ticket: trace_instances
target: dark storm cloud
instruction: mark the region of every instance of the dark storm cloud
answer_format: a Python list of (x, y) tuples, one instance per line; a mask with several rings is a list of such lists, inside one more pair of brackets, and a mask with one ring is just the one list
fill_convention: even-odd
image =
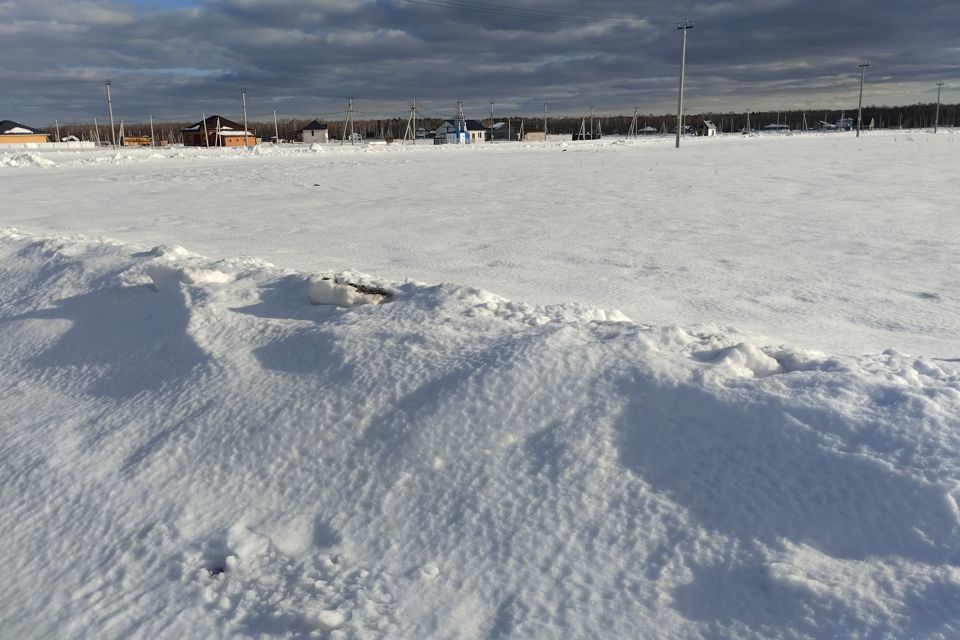
[[(808, 106), (845, 107), (855, 101), (857, 64), (863, 56), (870, 60), (867, 103), (909, 103), (930, 100), (936, 80), (947, 80), (947, 100), (957, 86), (960, 21), (954, 0), (885, 0), (826, 3), (783, 0), (672, 3), (629, 0), (534, 0), (488, 5), (514, 7), (514, 11), (466, 11), (399, 0), (209, 0), (195, 4), (133, 3), (0, 0), (0, 35), (5, 54), (0, 71), (0, 116), (38, 124), (103, 116), (103, 79), (112, 78), (117, 117), (140, 122), (152, 112), (157, 118), (198, 119), (200, 112), (238, 114), (240, 88), (247, 88), (250, 114), (313, 115), (342, 111), (347, 96), (356, 96), (359, 115), (403, 115), (407, 99), (416, 96), (429, 114), (448, 115), (459, 98), (473, 115), (487, 113), (492, 100), (500, 113), (536, 113), (549, 101), (552, 112), (579, 113), (595, 105), (600, 112), (667, 111), (674, 105), (679, 51), (678, 16), (696, 20), (688, 45), (688, 104), (691, 112)], [(552, 18), (558, 14), (618, 17), (614, 20), (581, 21)], [(475, 9), (485, 2), (466, 0)]]

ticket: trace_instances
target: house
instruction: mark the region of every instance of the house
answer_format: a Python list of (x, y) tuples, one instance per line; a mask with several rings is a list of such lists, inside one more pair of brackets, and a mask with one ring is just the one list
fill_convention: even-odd
[(652, 135), (657, 133), (658, 131), (656, 128), (648, 125), (638, 129), (637, 133), (640, 135)]
[(836, 127), (840, 129), (840, 130), (849, 131), (855, 128), (855, 122), (854, 118), (850, 117), (842, 117), (836, 121)]
[(301, 130), (302, 139), (304, 143), (324, 143), (329, 142), (328, 124), (320, 124), (317, 120), (313, 120)]
[(547, 138), (545, 132), (541, 130), (532, 130), (530, 131), (526, 131), (523, 136), (523, 141), (528, 142), (545, 142)]
[(60, 141), (63, 142), (80, 142), (80, 140), (77, 136), (73, 135), (69, 135), (61, 137)]
[(227, 147), (252, 146), (257, 145), (260, 141), (253, 133), (245, 131), (242, 125), (218, 115), (212, 115), (201, 121), (181, 130), (184, 146), (216, 146)]
[(487, 128), (479, 121), (468, 119), (462, 120), (448, 120), (442, 123), (436, 130), (436, 135), (434, 139), (434, 144), (466, 144), (483, 142), (486, 140)]
[(773, 124), (769, 124), (763, 127), (763, 130), (769, 132), (790, 132), (790, 127), (786, 124), (781, 124), (775, 123)]
[(697, 136), (711, 137), (716, 136), (717, 132), (717, 128), (713, 122), (708, 120), (704, 120), (701, 126), (697, 131)]
[(499, 140), (504, 141), (508, 141), (515, 138), (516, 130), (512, 125), (512, 123), (502, 121), (493, 124), (488, 128), (489, 134), (492, 138), (491, 139), (495, 141)]
[(4, 120), (0, 122), (0, 144), (44, 143), (48, 142), (49, 135), (27, 126), (10, 120)]

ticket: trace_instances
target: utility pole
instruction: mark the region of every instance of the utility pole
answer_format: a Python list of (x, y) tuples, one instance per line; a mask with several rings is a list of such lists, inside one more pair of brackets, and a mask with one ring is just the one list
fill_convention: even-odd
[(466, 143), (466, 138), (467, 128), (463, 111), (463, 101), (458, 101), (457, 105), (458, 111), (457, 134), (457, 144)]
[(202, 113), (202, 120), (200, 126), (203, 128), (205, 144), (205, 147), (209, 148), (209, 141), (208, 130), (206, 124), (206, 118), (205, 113)]
[(547, 123), (547, 110), (548, 104), (544, 102), (544, 140), (545, 142), (548, 134)]
[(592, 105), (590, 108), (590, 129), (591, 141), (594, 140), (595, 134), (594, 108)]
[[(59, 142), (61, 141), (59, 126), (58, 120), (55, 120), (56, 134), (56, 141)], [(938, 100), (939, 102), (939, 97)]]
[(275, 129), (275, 143), (278, 147), (280, 143), (278, 125), (277, 114), (276, 110), (274, 110), (273, 115), (274, 115)]
[(109, 79), (105, 81), (107, 99), (111, 130), (111, 136), (112, 146), (116, 148), (116, 137), (114, 127), (114, 121), (112, 109), (111, 82)]
[(939, 113), (941, 93), (941, 89), (944, 84), (942, 81), (937, 83), (938, 91), (935, 116), (934, 133), (937, 133), (939, 120)]
[(495, 102), (491, 100), (490, 105), (490, 142), (493, 142), (493, 135), (494, 113), (494, 108)]
[[(242, 99), (244, 134), (244, 139), (245, 147), (249, 147), (248, 136), (248, 126), (247, 121), (246, 100), (245, 101), (246, 94), (246, 90), (242, 89), (241, 93), (242, 95)], [(219, 145), (219, 138), (218, 143)]]
[(349, 136), (351, 144), (355, 144), (354, 137), (353, 101), (353, 96), (348, 99), (348, 106), (346, 118), (342, 135), (341, 143), (341, 147), (347, 136), (347, 130), (349, 126)]
[(404, 136), (403, 140), (405, 143), (409, 137), (411, 143), (415, 144), (416, 138), (416, 118), (417, 108), (415, 99), (411, 99), (410, 115), (409, 116), (406, 130)]
[(683, 101), (685, 74), (685, 55), (687, 35), (687, 30), (693, 28), (694, 22), (685, 19), (682, 23), (678, 23), (677, 29), (682, 32), (680, 73), (677, 118), (676, 143), (676, 148), (680, 148), (680, 142), (683, 123)]
[(857, 130), (857, 137), (860, 137), (862, 114), (862, 100), (865, 68), (869, 66), (869, 62), (865, 61), (858, 65), (861, 71), (859, 98), (858, 107)]
[(150, 119), (150, 125), (151, 147), (155, 147), (155, 144), (154, 125), (152, 113), (149, 117)]

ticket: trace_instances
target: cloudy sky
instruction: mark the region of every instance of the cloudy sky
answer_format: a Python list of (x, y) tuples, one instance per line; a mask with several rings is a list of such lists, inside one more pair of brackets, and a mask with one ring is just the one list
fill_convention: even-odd
[(960, 101), (960, 11), (955, 0), (701, 0), (673, 2), (638, 0), (194, 0), (114, 2), (91, 0), (0, 0), (0, 116), (40, 127), (54, 121), (88, 121), (106, 114), (103, 80), (112, 79), (115, 117), (132, 122), (156, 119), (198, 120), (201, 112), (238, 116), (241, 88), (246, 88), (250, 116), (264, 119), (276, 109), (281, 115), (339, 117), (348, 96), (356, 96), (357, 117), (405, 116), (409, 99), (415, 96), (426, 114), (448, 117), (462, 99), (469, 116), (489, 114), (491, 100), (499, 114), (538, 114), (548, 102), (551, 113), (577, 114), (595, 106), (599, 113), (661, 113), (675, 109), (680, 43), (676, 20), (687, 17), (695, 22), (688, 39), (687, 104), (689, 112), (801, 108), (849, 108), (857, 103), (858, 61), (869, 59), (864, 103), (893, 105), (935, 100), (936, 81), (946, 81), (944, 101)]

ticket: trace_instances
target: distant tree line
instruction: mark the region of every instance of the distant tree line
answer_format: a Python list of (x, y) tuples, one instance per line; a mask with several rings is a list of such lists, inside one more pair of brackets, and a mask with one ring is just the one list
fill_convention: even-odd
[[(795, 130), (803, 129), (805, 116), (807, 128), (814, 129), (823, 121), (834, 124), (843, 117), (856, 118), (856, 110), (806, 110), (797, 109), (785, 111), (754, 111), (749, 113), (719, 112), (686, 115), (685, 125), (697, 127), (705, 120), (710, 120), (723, 132), (739, 131), (746, 128), (748, 116), (751, 129), (758, 129), (771, 124), (784, 124)], [(878, 128), (929, 128), (934, 124), (935, 102), (894, 107), (864, 106), (862, 126)], [(399, 118), (354, 120), (354, 131), (366, 138), (403, 139), (408, 118)], [(59, 127), (61, 137), (73, 135), (82, 140), (111, 141), (110, 126), (100, 121), (95, 129), (93, 123), (62, 123)], [(576, 134), (585, 123), (586, 131), (590, 131), (590, 115), (548, 117), (548, 129), (551, 134)], [(628, 134), (633, 115), (596, 115), (593, 124), (605, 135)], [(173, 144), (181, 142), (180, 131), (196, 122), (166, 122), (154, 121), (155, 138)], [(674, 131), (676, 122), (676, 114), (646, 114), (637, 116), (637, 128), (651, 127), (659, 131)], [(302, 130), (313, 119), (307, 118), (282, 118), (277, 123), (281, 140), (298, 141)], [(512, 131), (543, 131), (543, 116), (496, 117), (497, 122), (509, 121)], [(960, 126), (960, 104), (940, 104), (940, 126)], [(272, 140), (275, 134), (274, 122), (249, 122), (249, 130), (262, 140)], [(150, 123), (124, 123), (124, 132), (130, 136), (150, 136)], [(340, 120), (327, 122), (331, 141), (344, 138), (346, 122)], [(418, 118), (416, 127), (432, 131), (445, 120), (437, 118)], [(492, 124), (487, 117), (477, 120), (486, 125)], [(52, 134), (56, 127), (50, 124), (45, 130)]]

